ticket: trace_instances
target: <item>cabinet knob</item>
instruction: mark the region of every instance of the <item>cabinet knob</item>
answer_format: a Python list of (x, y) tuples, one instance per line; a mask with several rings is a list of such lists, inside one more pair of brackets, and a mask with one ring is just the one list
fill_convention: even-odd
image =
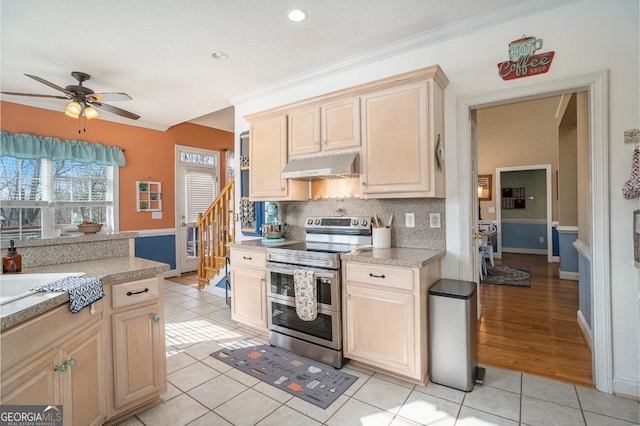
[(364, 186), (362, 187), (367, 186), (367, 183), (363, 181), (362, 183), (361, 181), (361, 186)]
[(70, 360), (65, 360), (61, 365), (54, 367), (54, 370), (60, 372), (65, 372), (67, 369), (76, 365), (76, 360), (73, 358), (68, 359)]
[(159, 314), (155, 314), (153, 317), (153, 321), (155, 322), (159, 322), (161, 320), (161, 316)]
[(326, 140), (321, 140), (321, 144), (324, 145), (328, 144), (327, 143)]
[(281, 186), (280, 189), (280, 191), (285, 191), (285, 187), (283, 186)]
[(319, 142), (315, 140), (313, 141), (313, 145), (317, 146), (318, 144), (319, 146)]

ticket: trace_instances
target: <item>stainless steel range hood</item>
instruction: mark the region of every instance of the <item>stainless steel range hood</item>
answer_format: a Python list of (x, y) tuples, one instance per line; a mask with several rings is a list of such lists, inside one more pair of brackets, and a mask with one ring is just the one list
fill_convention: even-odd
[(302, 179), (306, 180), (325, 179), (332, 179), (354, 177), (358, 176), (358, 153), (354, 152), (347, 153), (324, 155), (290, 160), (282, 171), (281, 176), (284, 179)]

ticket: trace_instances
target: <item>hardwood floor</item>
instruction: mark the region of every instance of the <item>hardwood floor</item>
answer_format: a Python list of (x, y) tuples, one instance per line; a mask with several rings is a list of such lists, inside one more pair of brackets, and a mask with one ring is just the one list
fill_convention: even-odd
[(531, 288), (489, 284), (482, 284), (480, 293), (482, 308), (482, 316), (479, 322), (478, 340), (479, 346), (478, 357), (480, 363), (506, 369), (519, 371), (585, 386), (593, 387), (591, 367), (591, 351), (579, 328), (577, 320), (578, 300), (578, 281), (559, 280), (559, 263), (547, 263), (546, 256), (503, 253), (503, 259), (495, 259), (495, 264), (514, 265), (529, 265), (531, 269)]
[(196, 288), (198, 283), (197, 278), (197, 273), (195, 272), (189, 272), (191, 273), (187, 273), (174, 277), (166, 278), (169, 280), (176, 283), (189, 286), (196, 286)]

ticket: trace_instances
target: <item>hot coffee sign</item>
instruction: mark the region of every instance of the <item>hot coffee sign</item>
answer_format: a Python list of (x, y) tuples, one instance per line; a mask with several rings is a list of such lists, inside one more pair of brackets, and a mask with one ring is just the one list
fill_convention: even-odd
[(500, 77), (504, 80), (509, 80), (542, 74), (546, 73), (550, 68), (555, 52), (547, 52), (535, 55), (535, 52), (542, 47), (542, 39), (537, 39), (534, 37), (529, 37), (523, 36), (521, 39), (515, 40), (509, 44), (509, 60), (497, 64)]

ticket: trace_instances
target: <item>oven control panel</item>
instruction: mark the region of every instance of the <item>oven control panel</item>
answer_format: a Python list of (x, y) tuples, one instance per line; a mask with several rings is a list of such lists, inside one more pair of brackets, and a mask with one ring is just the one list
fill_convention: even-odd
[(366, 216), (355, 216), (353, 217), (308, 217), (305, 221), (305, 229), (310, 230), (320, 230), (324, 229), (329, 230), (329, 229), (336, 230), (366, 230), (371, 228), (371, 218)]

